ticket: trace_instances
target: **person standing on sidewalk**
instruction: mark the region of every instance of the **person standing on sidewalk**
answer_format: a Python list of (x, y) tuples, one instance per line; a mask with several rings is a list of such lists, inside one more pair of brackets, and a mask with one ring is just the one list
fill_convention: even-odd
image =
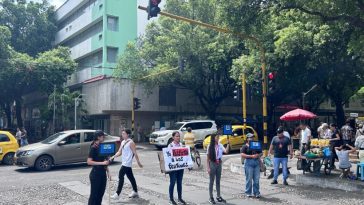
[(220, 188), (220, 183), (222, 171), (222, 159), (223, 153), (228, 153), (230, 148), (230, 142), (228, 138), (227, 148), (225, 149), (223, 145), (219, 142), (219, 135), (217, 134), (212, 134), (210, 137), (210, 143), (208, 147), (207, 148), (207, 170), (209, 174), (210, 179), (209, 184), (209, 197), (210, 195), (209, 202), (211, 204), (216, 204), (216, 203), (213, 196), (213, 187), (215, 179), (216, 177), (216, 186), (217, 196), (216, 200), (219, 202), (226, 203), (226, 200), (221, 197)]
[(347, 118), (346, 123), (341, 129), (342, 138), (343, 144), (347, 144), (352, 145), (352, 138), (354, 134), (354, 130), (353, 129), (350, 125), (350, 120), (348, 119)]
[(92, 168), (89, 178), (90, 178), (91, 186), (91, 191), (90, 196), (88, 201), (88, 205), (101, 205), (103, 196), (106, 188), (106, 184), (107, 178), (106, 179), (107, 175), (111, 181), (109, 171), (107, 165), (109, 165), (109, 161), (104, 156), (100, 156), (99, 153), (99, 145), (104, 141), (105, 137), (104, 131), (98, 130), (94, 133), (94, 138), (92, 143), (91, 144), (89, 155), (87, 160), (87, 164), (93, 167)]
[(21, 129), (21, 147), (28, 145), (28, 136), (27, 132), (23, 126)]
[(292, 160), (293, 156), (293, 151), (291, 143), (291, 140), (284, 136), (283, 131), (283, 129), (278, 129), (277, 132), (277, 136), (275, 136), (272, 140), (269, 150), (269, 155), (271, 154), (274, 149), (274, 156), (273, 160), (274, 168), (274, 179), (271, 184), (278, 184), (277, 179), (278, 179), (279, 171), (280, 164), (282, 164), (283, 179), (283, 183), (284, 185), (288, 185), (287, 179), (288, 177), (288, 169), (287, 165), (288, 163), (288, 159), (287, 155), (290, 154), (290, 157)]
[(22, 133), (19, 127), (17, 128), (16, 137), (19, 147), (21, 147), (21, 137)]
[(362, 129), (358, 129), (358, 130), (360, 133), (356, 139), (355, 143), (355, 147), (359, 150), (359, 154), (358, 157), (360, 162), (363, 163), (364, 163), (364, 131)]
[[(182, 198), (182, 183), (184, 171), (183, 169), (179, 170), (171, 171), (169, 173), (170, 178), (169, 193), (169, 197), (170, 199), (169, 204), (173, 205), (177, 205), (177, 204), (174, 199), (174, 188), (177, 181), (178, 202), (180, 204), (181, 204), (185, 205), (186, 203)], [(167, 147), (174, 148), (182, 147), (182, 144), (180, 142), (180, 133), (177, 131), (176, 131), (172, 133), (173, 141)]]
[(340, 147), (342, 145), (342, 141), (338, 130), (336, 124), (330, 124), (331, 135), (330, 144), (331, 155), (330, 166), (331, 169), (335, 169), (335, 162), (336, 158), (338, 161), (338, 157), (335, 150), (335, 147)]
[(134, 156), (136, 159), (139, 167), (141, 168), (143, 167), (140, 161), (136, 150), (136, 146), (132, 139), (130, 139), (131, 132), (129, 129), (125, 129), (127, 130), (122, 131), (122, 138), (123, 140), (118, 151), (115, 155), (111, 157), (111, 161), (112, 160), (117, 157), (122, 156), (122, 166), (119, 172), (119, 180), (118, 187), (116, 193), (110, 198), (114, 199), (118, 199), (121, 200), (121, 198), (120, 194), (122, 190), (124, 183), (124, 176), (127, 175), (127, 177), (131, 183), (133, 190), (131, 194), (130, 193), (129, 198), (135, 198), (139, 196), (138, 193), (136, 181), (132, 171), (132, 163)]
[(249, 197), (255, 196), (256, 198), (260, 198), (259, 184), (260, 174), (260, 163), (261, 151), (257, 151), (250, 149), (250, 142), (254, 140), (253, 139), (254, 135), (250, 133), (248, 134), (247, 135), (247, 139), (246, 143), (241, 149), (241, 156), (245, 158), (245, 162), (244, 169), (245, 167), (246, 185), (245, 194)]

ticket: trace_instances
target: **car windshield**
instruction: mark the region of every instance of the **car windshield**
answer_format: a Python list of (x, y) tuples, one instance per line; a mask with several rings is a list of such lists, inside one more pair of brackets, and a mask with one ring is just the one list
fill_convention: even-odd
[(53, 135), (52, 135), (46, 139), (41, 142), (41, 143), (46, 144), (51, 144), (55, 142), (58, 138), (60, 136), (65, 134), (64, 132), (61, 132), (57, 133)]
[(178, 130), (185, 124), (181, 123), (175, 123), (175, 124), (169, 127), (168, 130)]

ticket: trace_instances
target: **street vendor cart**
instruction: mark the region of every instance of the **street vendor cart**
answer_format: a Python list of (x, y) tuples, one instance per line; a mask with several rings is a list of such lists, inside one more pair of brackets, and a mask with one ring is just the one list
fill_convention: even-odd
[[(326, 175), (330, 175), (331, 173), (330, 160), (331, 162), (331, 153), (332, 155), (329, 145), (329, 140), (323, 139), (312, 139), (310, 149), (305, 153), (301, 153), (299, 157), (298, 155), (298, 159), (297, 163), (301, 163), (303, 164), (302, 165), (301, 167), (304, 175), (307, 171), (308, 172), (314, 173), (316, 175), (320, 175), (321, 173), (321, 169), (322, 167), (325, 174)], [(303, 162), (304, 159), (307, 163), (302, 163)], [(299, 164), (296, 166), (299, 167)]]

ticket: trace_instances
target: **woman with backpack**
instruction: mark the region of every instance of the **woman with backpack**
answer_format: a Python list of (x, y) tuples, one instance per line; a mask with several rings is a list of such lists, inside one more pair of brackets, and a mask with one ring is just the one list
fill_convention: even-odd
[(136, 181), (132, 171), (132, 163), (134, 156), (136, 159), (139, 167), (141, 168), (143, 167), (140, 161), (136, 150), (136, 146), (132, 139), (130, 139), (131, 131), (127, 129), (127, 130), (122, 131), (122, 138), (123, 140), (120, 146), (119, 150), (111, 159), (112, 161), (115, 157), (122, 156), (122, 166), (119, 172), (119, 180), (118, 187), (116, 193), (110, 198), (114, 199), (118, 199), (121, 200), (121, 198), (120, 194), (122, 190), (124, 183), (124, 177), (126, 174), (128, 178), (131, 183), (133, 189), (133, 193), (129, 194), (129, 198), (135, 198), (139, 196), (138, 193)]
[(220, 188), (220, 183), (222, 171), (222, 159), (223, 153), (227, 154), (228, 153), (230, 148), (230, 143), (228, 138), (227, 148), (225, 149), (223, 145), (219, 142), (219, 135), (217, 134), (212, 134), (210, 137), (210, 143), (208, 147), (207, 148), (207, 170), (209, 174), (210, 178), (209, 187), (209, 197), (210, 195), (209, 202), (211, 204), (216, 204), (216, 203), (213, 196), (213, 187), (215, 179), (216, 179), (217, 202), (221, 202), (226, 203), (226, 200), (221, 197)]

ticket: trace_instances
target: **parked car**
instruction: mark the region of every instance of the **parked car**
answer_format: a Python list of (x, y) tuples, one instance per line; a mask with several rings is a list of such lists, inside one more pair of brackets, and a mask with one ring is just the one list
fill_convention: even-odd
[(206, 137), (212, 134), (217, 132), (217, 127), (215, 122), (211, 120), (191, 120), (193, 121), (188, 121), (178, 122), (173, 125), (165, 130), (153, 132), (150, 136), (150, 144), (154, 145), (158, 148), (160, 148), (168, 146), (168, 144), (172, 142), (172, 133), (175, 131), (179, 131), (181, 135), (181, 140), (183, 140), (183, 135), (187, 132), (187, 128), (190, 127), (192, 128), (192, 133), (196, 134), (195, 135), (195, 144), (200, 144), (201, 146), (203, 142)]
[[(253, 134), (254, 134), (254, 140), (257, 141), (258, 139), (258, 135), (256, 131), (252, 127), (248, 126), (245, 127), (245, 130), (243, 125), (232, 125), (233, 133), (231, 136), (225, 135), (220, 136), (219, 141), (220, 139), (220, 143), (226, 147), (227, 145), (227, 139), (229, 136), (230, 144), (230, 151), (235, 150), (239, 150), (246, 141), (246, 134), (250, 133)], [(210, 136), (209, 136), (204, 140), (203, 144), (203, 148), (206, 150), (208, 145), (210, 144)]]
[[(16, 153), (16, 164), (19, 166), (34, 167), (40, 171), (45, 171), (49, 170), (53, 166), (76, 163), (86, 162), (89, 153), (89, 149), (91, 144), (93, 140), (94, 134), (96, 130), (70, 130), (57, 133), (38, 143), (28, 145), (20, 148)], [(120, 138), (107, 135), (104, 142), (116, 142), (116, 148), (120, 147)]]
[(15, 137), (10, 132), (6, 131), (0, 131), (0, 163), (3, 163), (8, 165), (12, 165), (14, 162), (14, 158), (15, 154), (19, 147), (18, 143)]

